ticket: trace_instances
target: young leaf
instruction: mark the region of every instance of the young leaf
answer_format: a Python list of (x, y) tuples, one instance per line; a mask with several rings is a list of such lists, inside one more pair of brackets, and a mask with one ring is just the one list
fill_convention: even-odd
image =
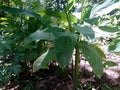
[(0, 5), (0, 10), (1, 10), (11, 13), (18, 14), (22, 14), (27, 15), (31, 17), (35, 17), (40, 18), (40, 17), (41, 16), (36, 13), (29, 10), (25, 10), (21, 9), (8, 7), (6, 6)]
[(83, 22), (90, 17), (91, 9), (92, 7), (91, 6), (87, 6), (83, 12), (82, 13), (81, 18), (82, 22)]
[(75, 2), (75, 0), (69, 0), (68, 3), (67, 7), (65, 9), (66, 11), (70, 11), (72, 8)]
[(93, 30), (90, 26), (84, 26), (78, 27), (80, 26), (74, 26), (75, 29), (80, 33), (87, 37), (91, 37), (89, 38), (94, 39), (95, 38), (95, 34)]
[(71, 60), (72, 55), (75, 45), (76, 42), (75, 39), (70, 38), (72, 37), (66, 36), (62, 36), (58, 38), (55, 42), (55, 50), (58, 64), (63, 68), (68, 65), (70, 60)]
[(99, 27), (102, 31), (111, 32), (112, 33), (120, 31), (120, 29), (117, 27), (104, 26), (99, 26)]
[(85, 57), (93, 69), (94, 73), (100, 78), (102, 76), (103, 68), (102, 62), (102, 58), (98, 51), (97, 51), (95, 47), (94, 49), (94, 46), (90, 44), (85, 41), (81, 41), (79, 44), (79, 47)]
[(103, 66), (105, 68), (110, 67), (117, 66), (117, 63), (110, 61), (108, 61), (104, 63)]
[(52, 48), (50, 49), (40, 56), (35, 60), (33, 66), (33, 70), (34, 72), (40, 69), (47, 69), (48, 67), (48, 63), (51, 62), (51, 61), (56, 59), (54, 51), (54, 49)]

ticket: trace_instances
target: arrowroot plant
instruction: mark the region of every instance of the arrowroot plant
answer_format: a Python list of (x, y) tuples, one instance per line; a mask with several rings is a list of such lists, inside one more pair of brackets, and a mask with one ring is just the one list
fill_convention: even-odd
[[(6, 48), (11, 50), (11, 47), (15, 47), (15, 49), (12, 49), (13, 57), (17, 54), (22, 56), (25, 57), (21, 59), (26, 61), (20, 61), (18, 58), (17, 60), (21, 62), (17, 62), (19, 63), (24, 62), (30, 62), (28, 61), (32, 59), (28, 57), (26, 57), (26, 53), (28, 53), (35, 54), (35, 57), (31, 58), (33, 59), (38, 58), (34, 61), (33, 66), (33, 70), (34, 72), (40, 69), (47, 69), (48, 67), (48, 63), (52, 62), (54, 59), (62, 69), (66, 67), (69, 63), (70, 62), (72, 57), (73, 57), (73, 52), (75, 52), (75, 58), (74, 73), (73, 75), (74, 79), (74, 83), (76, 90), (79, 86), (80, 88), (79, 74), (79, 70), (80, 54), (82, 53), (83, 55), (89, 63), (93, 70), (96, 76), (100, 78), (102, 75), (103, 69), (105, 65), (106, 65), (110, 66), (111, 64), (115, 65), (114, 63), (109, 61), (109, 63), (106, 61), (103, 65), (102, 60), (105, 60), (105, 55), (101, 49), (97, 47), (97, 45), (92, 41), (96, 38), (96, 34), (97, 30), (95, 28), (108, 32), (119, 32), (119, 28), (118, 25), (115, 25), (111, 24), (112, 17), (109, 17), (109, 15), (113, 14), (113, 18), (119, 18), (119, 15), (115, 16), (117, 12), (119, 9), (119, 4), (120, 4), (118, 0), (108, 0), (95, 3), (90, 2), (92, 1), (86, 0), (69, 0), (67, 1), (61, 0), (62, 3), (58, 2), (56, 2), (55, 6), (50, 6), (50, 4), (55, 3), (55, 2), (51, 1), (43, 1), (43, 6), (39, 1), (39, 4), (35, 2), (31, 4), (34, 6), (31, 10), (32, 11), (26, 10), (29, 8), (24, 9), (9, 7), (2, 5), (0, 5), (0, 10), (2, 10), (6, 12), (11, 13), (16, 16), (18, 14), (20, 18), (17, 17), (15, 20), (20, 22), (18, 26), (17, 23), (13, 23), (8, 20), (8, 24), (7, 29), (11, 29), (11, 27), (13, 31), (6, 30), (5, 36), (6, 34), (8, 38), (9, 37), (14, 37), (15, 40), (19, 40), (21, 42), (14, 42), (15, 44), (12, 43), (8, 44), (2, 42), (1, 46), (3, 44), (7, 44)], [(5, 19), (12, 16), (8, 15)], [(77, 9), (75, 5), (79, 6), (79, 9), (78, 7)], [(20, 34), (20, 35), (23, 35), (19, 37), (16, 37)], [(74, 8), (75, 9), (76, 9), (77, 12), (75, 12)], [(108, 10), (105, 13), (104, 10)], [(105, 20), (109, 21), (107, 22), (103, 21)], [(24, 4), (22, 5), (25, 7)], [(77, 13), (77, 17), (76, 14), (74, 13)], [(17, 57), (13, 58), (16, 59)], [(108, 23), (110, 24), (105, 24)], [(34, 51), (36, 50), (37, 52)], [(22, 51), (22, 55), (21, 54)]]

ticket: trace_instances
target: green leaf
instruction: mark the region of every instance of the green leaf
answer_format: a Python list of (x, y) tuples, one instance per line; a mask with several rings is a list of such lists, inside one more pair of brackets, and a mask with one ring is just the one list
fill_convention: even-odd
[(68, 32), (64, 33), (66, 32), (56, 32), (58, 33), (54, 33), (54, 34), (56, 40), (61, 37), (64, 36), (65, 36), (72, 38), (75, 42), (77, 40), (78, 36), (79, 35)]
[(105, 0), (105, 2), (101, 4), (101, 2), (94, 5), (91, 12), (91, 18), (98, 16), (99, 16), (110, 13), (111, 11), (117, 8), (119, 8), (120, 4), (120, 1), (118, 0)]
[(90, 17), (91, 9), (92, 7), (91, 6), (87, 6), (83, 12), (81, 16), (81, 18), (82, 22), (83, 22)]
[(6, 6), (0, 5), (0, 10), (1, 10), (11, 13), (18, 14), (22, 14), (27, 15), (31, 17), (35, 17), (40, 18), (40, 17), (41, 16), (36, 13), (29, 10), (25, 10), (21, 9), (8, 7)]
[(111, 52), (118, 54), (120, 54), (120, 38), (117, 38), (111, 42), (108, 48), (108, 51)]
[(75, 2), (75, 0), (69, 0), (68, 3), (67, 7), (65, 9), (66, 11), (70, 11), (72, 8)]
[(55, 42), (55, 49), (57, 60), (57, 61), (61, 68), (62, 67), (63, 68), (69, 64), (69, 62), (71, 59), (75, 45), (76, 42), (75, 39), (74, 39), (69, 36), (64, 35), (64, 36), (59, 37)]
[(49, 32), (50, 33), (51, 32), (55, 34), (56, 33), (60, 32), (64, 32), (64, 29), (56, 27), (49, 27), (43, 32)]
[(79, 44), (79, 47), (85, 57), (93, 69), (94, 73), (100, 78), (102, 75), (103, 71), (102, 58), (98, 51), (97, 51), (95, 47), (94, 49), (94, 46), (90, 44), (85, 41), (81, 41)]
[(94, 47), (100, 55), (104, 61), (106, 59), (106, 55), (105, 54), (98, 46), (94, 45), (93, 44)]
[(78, 32), (82, 34), (86, 37), (88, 37), (92, 39), (96, 38), (95, 37), (95, 34), (93, 30), (90, 26), (85, 26), (87, 25), (83, 26), (80, 27), (78, 26), (74, 26), (74, 27)]
[(24, 5), (23, 4), (22, 0), (10, 0), (12, 1), (16, 4), (14, 5), (20, 6)]
[(45, 30), (37, 30), (37, 31), (33, 33), (29, 36), (26, 38), (25, 38), (24, 42), (27, 43), (31, 43), (29, 42), (36, 41), (37, 42), (41, 40), (54, 40), (55, 38), (52, 32), (45, 32), (46, 28)]
[(110, 61), (108, 61), (104, 63), (103, 66), (104, 68), (116, 66), (119, 65), (117, 63)]
[(111, 32), (112, 33), (120, 31), (120, 29), (117, 27), (104, 26), (99, 26), (99, 27), (102, 31)]
[(50, 49), (37, 58), (34, 62), (33, 66), (33, 70), (34, 72), (40, 69), (47, 69), (48, 67), (48, 63), (51, 62), (51, 61), (56, 59), (54, 51), (54, 49), (52, 48)]
[[(67, 22), (67, 18), (65, 13), (61, 12), (54, 11), (48, 10), (46, 12), (47, 15), (52, 16), (59, 19), (59, 20)], [(77, 23), (78, 20), (74, 15), (70, 14), (69, 17), (70, 15), (70, 20), (75, 23)]]
[(92, 18), (89, 18), (85, 19), (85, 23), (86, 22), (92, 25), (98, 25), (100, 17), (96, 17)]
[(43, 30), (38, 30), (30, 35), (26, 38), (25, 38), (24, 42), (27, 44), (33, 42), (31, 41), (36, 41), (37, 42), (41, 40), (54, 40), (62, 36), (66, 36), (64, 35), (72, 37), (76, 39), (77, 38), (77, 34), (70, 33), (66, 33), (65, 34), (64, 29), (56, 27), (49, 27)]

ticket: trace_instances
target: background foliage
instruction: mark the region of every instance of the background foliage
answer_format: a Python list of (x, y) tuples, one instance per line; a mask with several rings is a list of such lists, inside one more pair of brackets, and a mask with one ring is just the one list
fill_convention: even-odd
[[(54, 60), (58, 62), (59, 66), (62, 68), (66, 67), (69, 63), (71, 61), (72, 55), (75, 49), (79, 51), (75, 53), (80, 55), (80, 50), (84, 56), (90, 64), (93, 70), (98, 77), (101, 77), (103, 70), (103, 66), (107, 64), (107, 65), (111, 65), (112, 62), (107, 62), (102, 66), (102, 59), (106, 58), (103, 52), (97, 46), (94, 42), (95, 39), (102, 36), (103, 37), (107, 35), (111, 38), (111, 36), (113, 40), (110, 45), (108, 49), (111, 53), (112, 52), (119, 54), (120, 50), (120, 44), (119, 35), (120, 25), (119, 27), (120, 21), (120, 1), (118, 0), (62, 0), (6, 0), (1, 0), (0, 3), (0, 86), (2, 87), (6, 85), (11, 81), (17, 83), (21, 83), (22, 81), (21, 74), (34, 73), (32, 72), (41, 69), (45, 69), (49, 67), (48, 64)], [(99, 33), (99, 30), (104, 31), (105, 35)], [(75, 60), (77, 61), (77, 54)], [(31, 82), (33, 80), (27, 79)], [(109, 32), (109, 34), (105, 32)], [(77, 68), (79, 67), (74, 67)]]

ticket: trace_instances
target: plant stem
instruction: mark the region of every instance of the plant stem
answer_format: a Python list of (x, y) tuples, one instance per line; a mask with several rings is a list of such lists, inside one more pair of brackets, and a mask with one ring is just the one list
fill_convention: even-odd
[[(75, 90), (80, 86), (79, 83), (79, 76), (78, 78), (79, 72), (79, 67), (80, 55), (78, 43), (79, 41), (79, 36), (76, 44), (75, 47), (76, 52), (75, 50), (75, 68), (73, 70), (75, 71), (73, 72), (74, 82)], [(65, 12), (67, 19), (69, 27), (69, 31), (72, 32), (73, 32), (72, 29), (71, 20), (69, 12), (68, 13), (65, 9)], [(72, 62), (72, 64), (73, 64), (73, 63)]]
[(75, 82), (74, 80), (75, 86), (76, 89), (79, 85), (79, 76), (78, 78), (79, 72), (79, 66), (80, 58), (80, 54), (78, 44), (76, 44), (75, 49), (76, 50), (75, 53), (75, 66), (74, 70), (75, 68), (74, 74), (74, 78)]

